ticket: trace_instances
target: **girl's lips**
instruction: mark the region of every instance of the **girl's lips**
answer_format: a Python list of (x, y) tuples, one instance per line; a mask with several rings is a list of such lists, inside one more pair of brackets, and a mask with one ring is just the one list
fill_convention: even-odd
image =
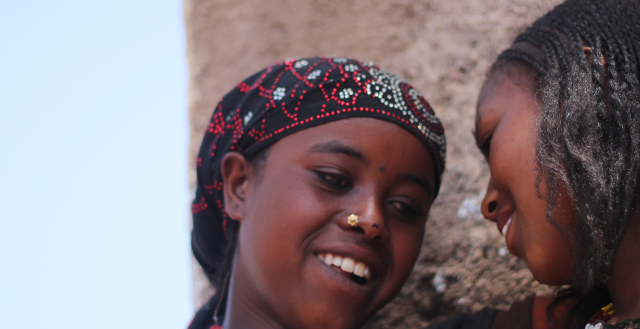
[[(337, 268), (361, 277), (367, 278), (368, 281), (373, 277), (374, 281), (381, 273), (385, 273), (387, 267), (385, 262), (380, 257), (380, 253), (372, 249), (366, 245), (360, 245), (357, 243), (350, 243), (347, 241), (324, 243), (320, 246), (312, 246), (311, 253), (328, 266)], [(347, 260), (347, 263), (342, 261)]]
[(330, 254), (332, 253), (318, 253), (317, 257), (324, 262), (329, 266), (333, 266), (340, 269), (349, 276), (352, 274), (358, 277), (366, 279), (367, 281), (371, 279), (372, 273), (368, 265), (362, 262), (353, 259), (353, 258), (345, 256)]
[(367, 299), (367, 296), (371, 296), (378, 284), (374, 280), (369, 280), (362, 284), (357, 283), (348, 277), (350, 276), (339, 267), (328, 265), (316, 255), (311, 255), (319, 265), (319, 270), (325, 273), (333, 286), (344, 293), (351, 298), (355, 300), (363, 301)]
[(326, 274), (325, 278), (329, 279), (327, 288), (332, 290), (337, 288), (341, 293), (361, 302), (371, 298), (381, 283), (382, 273), (385, 273), (386, 265), (384, 261), (379, 257), (379, 253), (366, 246), (362, 246), (357, 243), (350, 243), (343, 241), (326, 242), (319, 246), (312, 246), (310, 254), (319, 266), (314, 268), (320, 272)]
[(515, 250), (513, 237), (513, 233), (511, 233), (511, 225), (513, 222), (515, 215), (515, 210), (511, 210), (510, 213), (505, 213), (499, 214), (498, 218), (496, 222), (499, 232), (503, 235), (507, 248), (512, 255), (519, 257)]
[(504, 225), (501, 231), (502, 235), (506, 238), (509, 226), (511, 223), (511, 216)]
[[(507, 233), (508, 229), (508, 227), (511, 223), (511, 221), (515, 212), (515, 209), (511, 209), (506, 211), (501, 211), (498, 215), (496, 220), (496, 224), (499, 232), (504, 236), (506, 237), (505, 233)], [(505, 226), (507, 227), (505, 230)]]

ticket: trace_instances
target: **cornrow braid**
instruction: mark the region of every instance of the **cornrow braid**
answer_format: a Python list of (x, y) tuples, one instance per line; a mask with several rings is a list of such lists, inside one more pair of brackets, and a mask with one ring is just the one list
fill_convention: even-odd
[[(547, 219), (555, 225), (551, 212), (555, 205), (560, 186), (565, 187), (576, 210), (578, 224), (575, 232), (565, 232), (575, 244), (574, 257), (574, 282), (570, 287), (561, 291), (549, 310), (568, 298), (576, 298), (578, 303), (568, 316), (567, 328), (582, 328), (594, 312), (610, 300), (605, 284), (613, 266), (617, 249), (621, 242), (639, 194), (640, 172), (640, 51), (640, 0), (569, 0), (554, 8), (516, 38), (511, 48), (501, 53), (489, 72), (488, 78), (508, 67), (523, 67), (530, 76), (541, 109), (537, 124), (537, 143), (536, 148), (538, 173), (536, 187), (539, 196), (548, 200), (546, 212)], [(547, 186), (547, 194), (541, 195), (539, 185), (544, 180)]]

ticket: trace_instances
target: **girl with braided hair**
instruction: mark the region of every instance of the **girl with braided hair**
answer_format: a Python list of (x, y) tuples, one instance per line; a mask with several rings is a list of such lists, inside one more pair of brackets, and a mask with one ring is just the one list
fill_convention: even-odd
[(205, 134), (197, 161), (197, 190), (192, 207), (193, 219), (192, 245), (193, 253), (216, 290), (216, 295), (199, 310), (189, 329), (231, 328), (357, 328), (396, 295), (409, 275), (421, 249), (427, 216), (439, 189), (445, 158), (444, 130), (427, 102), (411, 86), (392, 74), (367, 63), (341, 58), (316, 57), (281, 62), (259, 72), (240, 83), (220, 101)]
[[(516, 38), (512, 46), (501, 54), (491, 68), (478, 98), (475, 135), (479, 147), (489, 164), (491, 177), (481, 209), (484, 216), (495, 223), (504, 237), (510, 253), (525, 260), (536, 280), (547, 285), (567, 285), (548, 307), (548, 319), (560, 304), (569, 307), (564, 328), (640, 328), (640, 4), (639, 0), (569, 0), (554, 8)], [(561, 321), (550, 323), (543, 321), (545, 326), (561, 327)], [(533, 317), (531, 326), (541, 319)]]

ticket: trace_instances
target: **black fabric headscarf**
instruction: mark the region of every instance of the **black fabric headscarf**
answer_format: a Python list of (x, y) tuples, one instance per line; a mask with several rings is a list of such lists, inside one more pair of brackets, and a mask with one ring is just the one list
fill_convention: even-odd
[(376, 118), (396, 123), (409, 131), (423, 142), (433, 159), (436, 171), (435, 192), (437, 196), (445, 163), (446, 144), (443, 127), (430, 106), (414, 88), (396, 76), (371, 64), (343, 58), (317, 57), (280, 62), (253, 75), (239, 84), (222, 99), (216, 108), (203, 140), (197, 161), (197, 181), (196, 194), (192, 206), (193, 219), (192, 248), (195, 256), (214, 287), (218, 290), (229, 271), (237, 236), (238, 222), (230, 219), (225, 212), (222, 188), (223, 182), (220, 167), (224, 155), (230, 151), (240, 152), (249, 159), (279, 140), (298, 131), (329, 122), (352, 117), (363, 117)]

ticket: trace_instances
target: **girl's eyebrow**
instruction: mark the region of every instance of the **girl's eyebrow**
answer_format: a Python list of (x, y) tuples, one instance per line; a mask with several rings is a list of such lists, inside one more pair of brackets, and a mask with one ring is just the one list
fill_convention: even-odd
[(312, 146), (308, 152), (313, 153), (336, 153), (343, 154), (356, 159), (368, 165), (369, 161), (362, 153), (354, 148), (343, 143), (337, 140), (333, 140), (328, 142), (316, 144), (317, 145)]
[(481, 114), (478, 112), (476, 112), (476, 116), (475, 125), (474, 129), (472, 130), (472, 134), (474, 138), (476, 145), (481, 152), (486, 152), (487, 144), (491, 142), (491, 137), (487, 138), (487, 136), (491, 134), (487, 134), (484, 136), (480, 136), (478, 135), (479, 125), (482, 118)]
[(479, 138), (477, 134), (477, 129), (473, 129), (472, 133), (477, 147), (478, 149), (482, 150), (484, 145), (483, 144), (483, 143)]
[(478, 130), (478, 126), (482, 118), (479, 112), (477, 110), (476, 112), (476, 116), (475, 125), (473, 129), (472, 130), (472, 134), (478, 148), (481, 149), (481, 142), (477, 134)]
[(425, 179), (412, 174), (405, 173), (405, 174), (400, 175), (401, 179), (414, 183), (418, 185), (425, 190), (431, 199), (432, 199), (433, 195), (433, 191), (432, 186), (429, 181), (428, 179)]

